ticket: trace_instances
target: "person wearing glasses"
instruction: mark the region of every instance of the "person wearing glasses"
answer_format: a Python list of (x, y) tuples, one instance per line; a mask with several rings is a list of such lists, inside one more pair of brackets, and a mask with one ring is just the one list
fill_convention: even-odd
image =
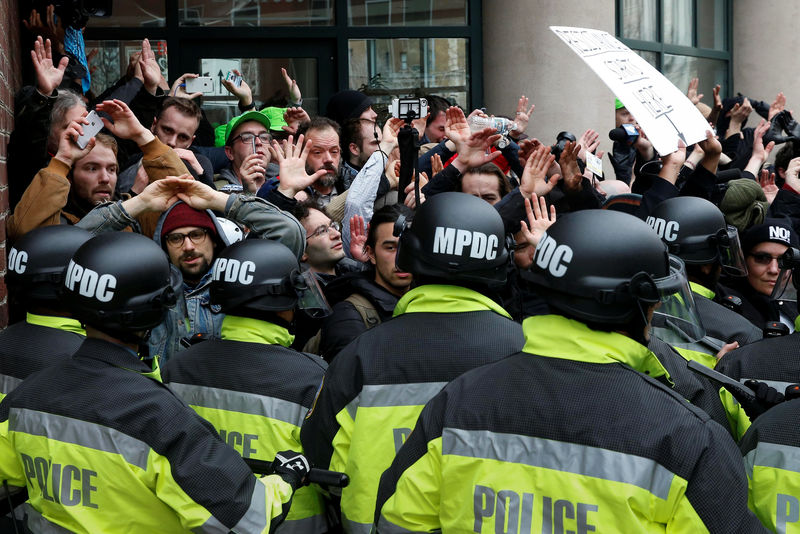
[(752, 226), (743, 233), (741, 240), (748, 272), (747, 277), (739, 280), (729, 278), (724, 282), (727, 296), (738, 297), (741, 301), (740, 313), (758, 327), (763, 329), (769, 323), (779, 321), (787, 326), (790, 332), (795, 331), (794, 322), (798, 315), (796, 302), (785, 299), (782, 294), (772, 298), (773, 290), (778, 282), (781, 269), (780, 258), (790, 248), (800, 246), (797, 234), (788, 220), (773, 218), (766, 218), (764, 223)]
[[(160, 215), (152, 238), (165, 250), (172, 264), (181, 270), (190, 330), (185, 329), (184, 316), (176, 309), (171, 310), (166, 321), (153, 329), (148, 343), (151, 356), (158, 356), (163, 364), (177, 352), (199, 340), (219, 337), (224, 314), (209, 302), (209, 289), (214, 261), (219, 253), (230, 243), (219, 221), (220, 216), (250, 230), (247, 236), (275, 240), (289, 248), (300, 261), (304, 254), (306, 231), (295, 217), (260, 198), (245, 194), (217, 191), (187, 175), (179, 177), (169, 177), (152, 183), (140, 194), (123, 202), (102, 204), (83, 219), (80, 226), (95, 233), (141, 227), (136, 225), (136, 218), (147, 212)], [(295, 151), (296, 144), (285, 149), (290, 152), (280, 157), (282, 177), (289, 183), (310, 180), (305, 171), (306, 152)]]
[(231, 163), (230, 169), (224, 169), (219, 173), (216, 185), (218, 190), (225, 192), (242, 192), (254, 195), (266, 181), (267, 167), (270, 162), (270, 153), (268, 149), (271, 139), (269, 118), (263, 113), (256, 111), (248, 111), (230, 121), (226, 129), (225, 140), (225, 153)]

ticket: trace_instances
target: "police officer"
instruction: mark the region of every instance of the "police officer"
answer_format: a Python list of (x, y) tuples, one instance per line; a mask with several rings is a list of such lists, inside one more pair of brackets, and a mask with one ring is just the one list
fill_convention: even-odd
[(788, 534), (795, 534), (800, 531), (800, 474), (798, 470), (797, 459), (800, 452), (800, 428), (797, 424), (800, 413), (800, 400), (796, 399), (779, 404), (756, 419), (741, 441), (740, 447), (748, 477), (751, 508), (765, 526), (773, 531)]
[(762, 331), (737, 313), (715, 302), (720, 276), (723, 270), (731, 276), (745, 276), (747, 272), (736, 228), (726, 224), (723, 214), (714, 204), (702, 198), (685, 196), (668, 199), (658, 204), (647, 218), (647, 223), (652, 227), (667, 246), (670, 252), (684, 261), (697, 310), (706, 332), (705, 343), (692, 346), (699, 351), (712, 355), (703, 361), (713, 368), (716, 362), (714, 356), (722, 345), (732, 342), (742, 346), (762, 338)]
[(464, 374), (450, 383), (426, 405), (413, 432), (381, 479), (376, 512), (377, 532), (431, 532), (435, 531), (588, 532), (765, 532), (747, 508), (746, 478), (738, 451), (724, 429), (661, 383), (669, 378), (657, 358), (645, 347), (654, 308), (685, 282), (660, 240), (645, 223), (629, 215), (612, 211), (584, 210), (559, 219), (539, 241), (530, 278), (542, 292), (554, 314), (531, 317), (523, 322), (526, 344), (522, 352)]
[(0, 478), (15, 486), (27, 486), (30, 501), (26, 506), (28, 528), (34, 532), (72, 531), (77, 532), (189, 532), (264, 532), (281, 519), (294, 491), (307, 477), (308, 469), (296, 462), (278, 466), (279, 476), (256, 478), (238, 454), (222, 442), (211, 427), (158, 380), (158, 373), (139, 359), (137, 351), (149, 329), (163, 320), (167, 307), (174, 304), (181, 289), (179, 276), (173, 276), (167, 256), (152, 240), (137, 234), (121, 232), (102, 234), (82, 244), (69, 262), (61, 292), (64, 303), (85, 326), (88, 337), (72, 358), (53, 365), (28, 378), (0, 403), (0, 422), (9, 421), (7, 436), (0, 436)]
[(317, 399), (302, 428), (301, 439), (305, 452), (316, 466), (349, 473), (352, 483), (341, 491), (341, 512), (344, 530), (353, 533), (369, 532), (373, 519), (378, 480), (408, 435), (425, 403), (448, 382), (465, 371), (519, 351), (524, 346), (521, 328), (496, 301), (496, 289), (504, 285), (509, 257), (501, 218), (491, 205), (476, 197), (462, 193), (442, 193), (428, 200), (418, 209), (411, 227), (402, 229), (396, 261), (399, 269), (413, 274), (416, 285), (398, 301), (394, 318), (367, 331), (347, 345), (332, 361)]
[[(250, 239), (229, 246), (220, 253), (214, 265), (210, 286), (211, 305), (219, 305), (225, 315), (221, 327), (221, 340), (212, 340), (192, 346), (169, 361), (162, 370), (165, 383), (214, 426), (224, 440), (246, 458), (270, 460), (281, 450), (300, 450), (300, 427), (322, 379), (327, 366), (321, 358), (291, 350), (293, 316), (300, 296), (306, 308), (324, 303), (312, 274), (300, 275), (298, 259), (285, 245), (268, 240)], [(312, 487), (304, 487), (295, 493), (289, 515), (276, 533), (319, 533), (327, 530), (322, 498)]]
[(67, 264), (75, 251), (86, 241), (91, 238), (91, 234), (74, 226), (58, 225), (35, 229), (21, 237), (9, 251), (6, 278), (12, 298), (27, 311), (25, 319), (0, 332), (0, 400), (14, 389), (27, 376), (73, 354), (84, 340), (85, 332), (80, 323), (71, 317), (59, 302), (57, 292), (62, 283)]

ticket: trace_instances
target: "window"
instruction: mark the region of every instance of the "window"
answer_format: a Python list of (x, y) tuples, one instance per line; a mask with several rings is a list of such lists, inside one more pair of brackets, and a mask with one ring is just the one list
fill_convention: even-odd
[(732, 61), (730, 28), (731, 0), (617, 0), (617, 34), (621, 41), (633, 49), (659, 70), (681, 90), (685, 90), (692, 77), (699, 77), (700, 83), (699, 92), (705, 94), (704, 99), (709, 105), (713, 87), (717, 84), (722, 85), (722, 95), (730, 93), (732, 78)]

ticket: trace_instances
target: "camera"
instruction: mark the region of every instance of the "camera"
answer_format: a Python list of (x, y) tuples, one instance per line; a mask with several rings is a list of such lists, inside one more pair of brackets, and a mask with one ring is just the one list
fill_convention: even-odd
[(567, 142), (576, 142), (576, 136), (570, 132), (566, 131), (561, 131), (557, 136), (556, 144), (551, 146), (551, 152), (555, 157), (555, 161), (558, 162), (565, 146)]
[[(34, 0), (29, 3), (30, 9), (34, 9), (43, 14), (47, 12), (47, 6), (52, 4), (57, 17), (62, 20), (62, 25), (65, 29), (68, 26), (78, 29), (85, 27), (89, 17), (110, 17), (112, 13), (112, 8), (113, 0)], [(22, 2), (20, 6), (21, 12), (24, 8)]]
[(390, 108), (393, 118), (401, 118), (408, 121), (428, 115), (428, 109), (427, 100), (424, 98), (397, 98), (392, 100)]

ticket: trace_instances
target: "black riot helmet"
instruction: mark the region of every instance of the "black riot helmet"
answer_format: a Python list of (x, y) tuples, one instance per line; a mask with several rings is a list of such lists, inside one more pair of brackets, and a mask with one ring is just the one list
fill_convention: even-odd
[(509, 257), (503, 222), (498, 212), (484, 200), (464, 193), (448, 192), (430, 198), (418, 208), (410, 227), (406, 227), (404, 218), (398, 219), (394, 233), (399, 236), (399, 246), (396, 259), (397, 266), (402, 270), (417, 275), (450, 281), (457, 286), (460, 282), (490, 287), (498, 287), (506, 282), (506, 267)]
[(56, 225), (37, 228), (22, 236), (9, 251), (7, 265), (7, 279), (10, 290), (18, 296), (21, 302), (40, 301), (51, 305), (56, 303), (67, 265), (75, 252), (82, 244), (92, 238), (92, 234), (85, 230), (69, 225)]
[(313, 317), (323, 317), (331, 312), (312, 272), (301, 272), (297, 258), (286, 246), (274, 241), (262, 239), (248, 239), (228, 246), (218, 256), (213, 265), (210, 289), (210, 299), (212, 303), (220, 305), (223, 312), (247, 316), (254, 315), (260, 317), (260, 312), (286, 311), (301, 308)]
[(149, 330), (163, 321), (168, 308), (176, 304), (182, 294), (182, 282), (179, 272), (172, 267), (165, 253), (153, 240), (138, 234), (126, 232), (112, 232), (99, 235), (89, 240), (76, 251), (68, 265), (61, 291), (62, 302), (79, 320), (103, 332), (123, 339), (130, 338), (132, 334)]
[(571, 318), (597, 325), (645, 325), (647, 308), (654, 307), (653, 329), (677, 330), (675, 335), (655, 332), (658, 337), (667, 342), (697, 341), (703, 334), (681, 260), (669, 255), (665, 246), (643, 221), (628, 214), (605, 210), (583, 210), (560, 217), (542, 237), (537, 247), (531, 272), (524, 276), (536, 285), (550, 307)]
[(710, 264), (718, 261), (725, 271), (732, 275), (743, 276), (747, 274), (745, 261), (736, 228), (727, 224), (722, 213), (713, 203), (698, 197), (676, 197), (664, 201), (657, 205), (645, 221), (652, 227), (667, 246), (670, 253), (679, 257), (688, 265), (699, 265)]

